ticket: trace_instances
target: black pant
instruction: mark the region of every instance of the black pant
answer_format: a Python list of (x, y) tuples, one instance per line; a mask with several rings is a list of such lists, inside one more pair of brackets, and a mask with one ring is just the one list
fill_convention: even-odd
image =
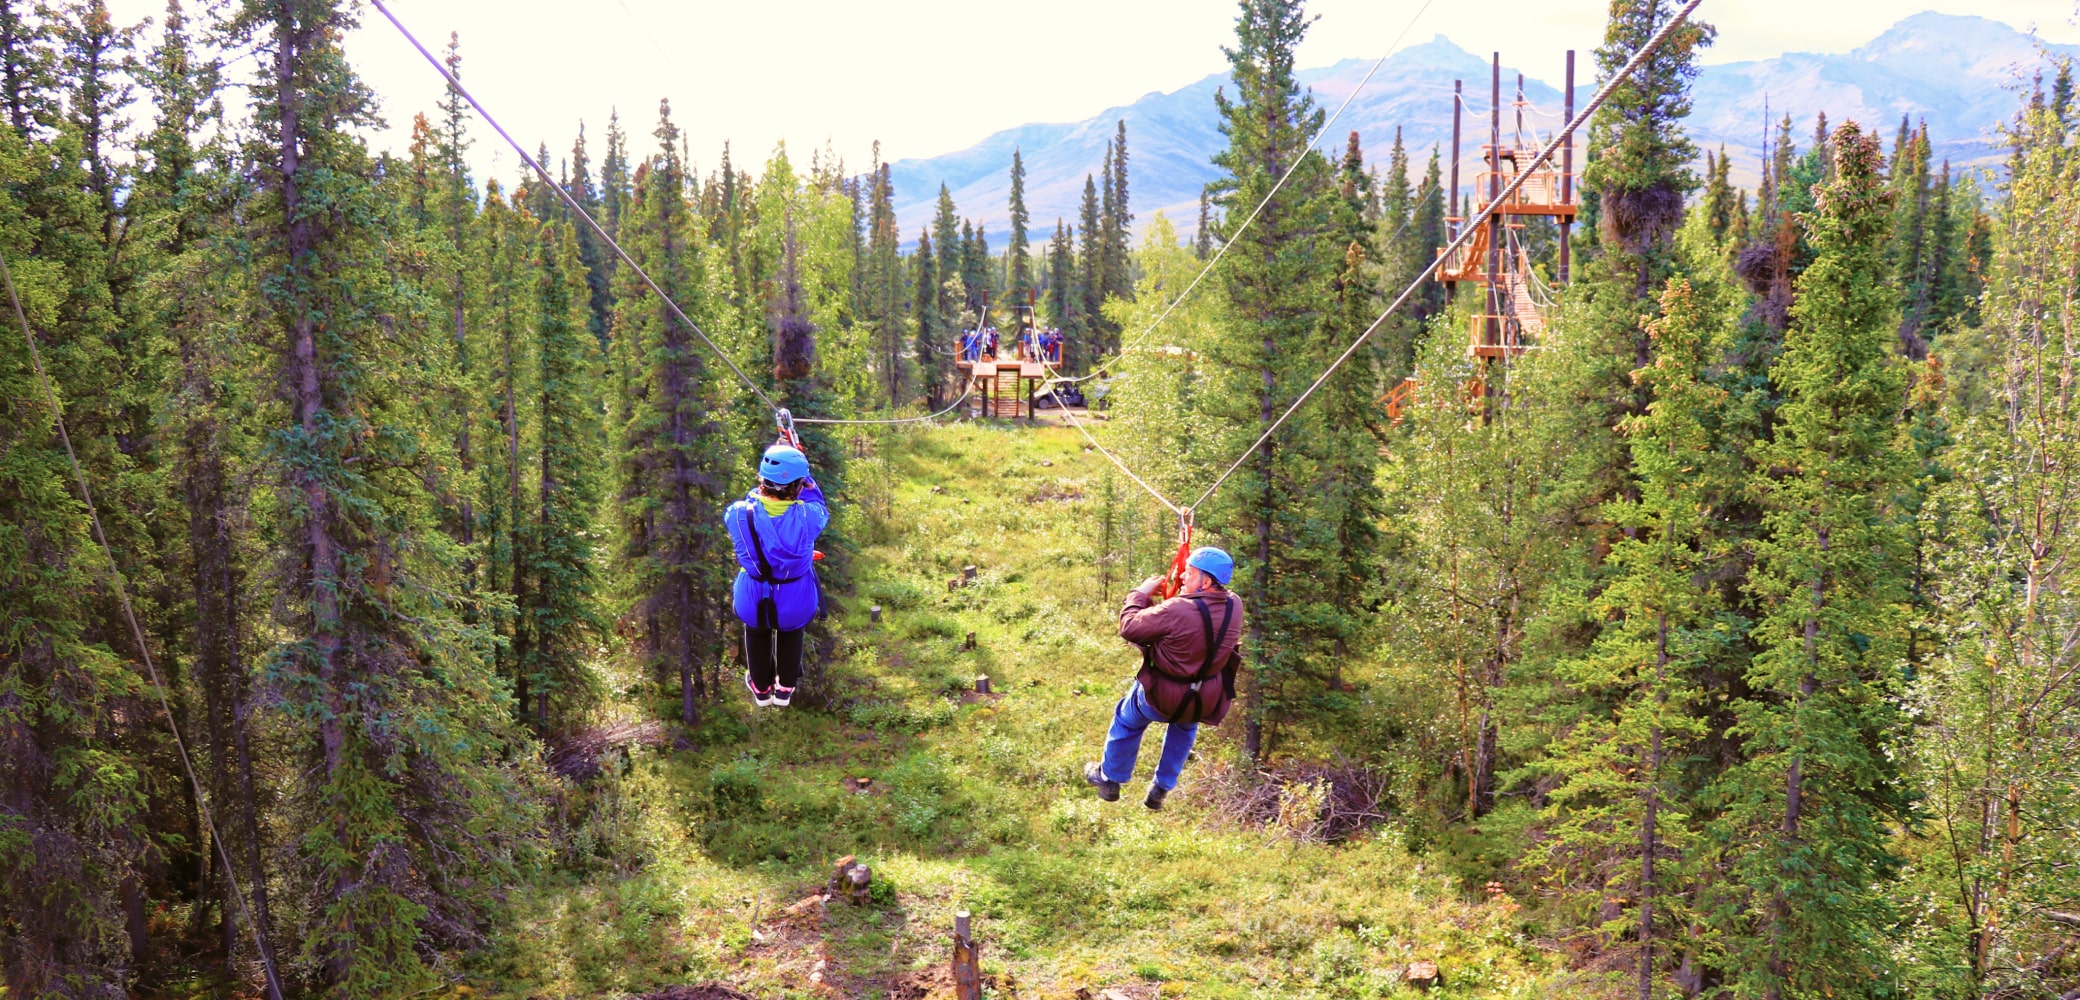
[(773, 687), (777, 678), (780, 687), (796, 688), (801, 672), (804, 629), (784, 630), (748, 626), (744, 628), (745, 651), (753, 685), (763, 690)]

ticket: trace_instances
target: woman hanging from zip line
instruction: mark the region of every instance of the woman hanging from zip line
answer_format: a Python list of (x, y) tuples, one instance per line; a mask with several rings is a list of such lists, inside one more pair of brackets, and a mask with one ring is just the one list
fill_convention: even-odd
[(789, 706), (801, 675), (804, 629), (819, 611), (820, 592), (814, 568), (816, 542), (831, 518), (825, 497), (809, 472), (808, 460), (799, 448), (784, 442), (769, 447), (760, 459), (758, 487), (725, 510), (724, 519), (740, 570), (733, 589), (734, 610), (744, 625), (745, 683), (757, 706)]

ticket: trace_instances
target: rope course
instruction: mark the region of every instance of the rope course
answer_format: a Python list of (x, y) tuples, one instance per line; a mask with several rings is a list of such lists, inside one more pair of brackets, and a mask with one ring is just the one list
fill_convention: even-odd
[[(1334, 361), (1189, 505), (1179, 505), (1145, 480), (1103, 445), (1066, 407), (1062, 412), (1069, 423), (1099, 452), (1158, 502), (1179, 516), (1182, 530), (1188, 530), (1193, 510), (1208, 501), (1260, 447), (1341, 368), (1448, 258), (1468, 244), (1482, 225), (1516, 194), (1526, 181), (1604, 105), (1619, 83), (1636, 71), (1703, 2), (1689, 0), (1636, 51), (1596, 92), (1584, 107), (1547, 142), (1529, 165), (1520, 168), (1505, 187), (1466, 222), (1459, 233)], [(370, 0), (377, 9), (561, 199), (588, 224), (667, 306), (778, 416), (783, 410), (703, 333), (558, 182), (510, 135), (380, 0)], [(1161, 324), (1215, 268), (1235, 239), (1250, 226), (1296, 170), (1288, 169), (1219, 250), (1159, 315), (1121, 348), (1122, 355)], [(1389, 57), (1433, 0), (1425, 0), (1386, 54), (1379, 58), (1307, 145), (1310, 151)], [(957, 405), (924, 417), (873, 420), (801, 419), (802, 423), (849, 424), (905, 423), (927, 420), (955, 409)], [(1076, 379), (1060, 377), (1051, 364), (1044, 367), (1057, 375), (1047, 385), (1072, 383), (1092, 377), (1118, 361), (1117, 356)]]
[(269, 1000), (283, 1000), (283, 991), (273, 956), (262, 928), (254, 917), (216, 824), (207, 793), (194, 769), (189, 750), (142, 628), (133, 608), (127, 585), (102, 526), (87, 477), (73, 447), (62, 408), (42, 360), (39, 345), (31, 329), (4, 255), (0, 255), (0, 276), (20, 328), (86, 512), (93, 537), (106, 560), (108, 576), (174, 740), (179, 761), (196, 797), (196, 806), (223, 869), (231, 896), (235, 898), (264, 969)]
[(1507, 186), (1475, 215), (1452, 242), (1417, 277), (1285, 411), (1189, 506), (1195, 509), (1203, 504), (1330, 378), (1428, 278), (1442, 262), (1467, 244), (1483, 223), (1514, 196), (1536, 169), (1549, 161), (1556, 151), (1606, 102), (1616, 87), (1657, 51), (1666, 40), (1704, 1), (1690, 0), (1654, 33), (1630, 59), (1599, 88), (1584, 108), (1546, 144), (1528, 166), (1521, 169)]
[(1472, 216), (1442, 253), (1437, 255), (1373, 322), (1189, 505), (1179, 505), (1137, 475), (1103, 446), (1064, 409), (1064, 414), (1096, 449), (1165, 507), (1188, 521), (1192, 511), (1205, 504), (1262, 445), (1339, 370), (1439, 267), (1440, 263), (1464, 247), (1501, 205), (1507, 204), (1537, 168), (1549, 161), (1608, 99), (1619, 83), (1636, 71), (1701, 4), (1703, 0), (1691, 0), (1658, 29), (1611, 78), (1604, 83), (1586, 104), (1495, 197)]

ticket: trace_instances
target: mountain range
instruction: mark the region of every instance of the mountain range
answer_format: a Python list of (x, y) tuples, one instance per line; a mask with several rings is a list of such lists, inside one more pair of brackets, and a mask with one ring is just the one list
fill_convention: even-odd
[[(1735, 184), (1753, 185), (1766, 128), (1789, 113), (1800, 145), (1808, 143), (1816, 113), (1873, 126), (1889, 140), (1902, 115), (1927, 123), (1936, 157), (1960, 168), (1998, 166), (1997, 125), (2012, 117), (2032, 76), (2050, 57), (2080, 55), (2080, 46), (2047, 45), (2005, 24), (1981, 17), (1923, 12), (1903, 19), (1863, 46), (1842, 54), (1788, 53), (1777, 58), (1703, 66), (1694, 83), (1690, 133), (1701, 149), (1725, 147), (1734, 158)], [(1140, 222), (1163, 210), (1185, 233), (1195, 228), (1199, 190), (1219, 174), (1210, 158), (1224, 146), (1213, 97), (1228, 77), (1216, 73), (1177, 90), (1152, 94), (1073, 123), (1028, 124), (992, 134), (966, 150), (891, 163), (898, 218), (906, 235), (929, 224), (941, 183), (949, 188), (962, 214), (986, 226), (998, 251), (1008, 234), (1009, 167), (1013, 150), (1020, 149), (1027, 171), (1027, 197), (1035, 245), (1045, 241), (1058, 217), (1074, 224), (1086, 175), (1096, 175), (1118, 120), (1128, 128), (1131, 204)], [(1319, 144), (1337, 156), (1349, 131), (1359, 131), (1368, 162), (1382, 166), (1397, 126), (1419, 170), (1433, 145), (1449, 154), (1452, 82), (1464, 80), (1466, 113), (1461, 153), (1467, 185), (1488, 128), (1490, 62), (1441, 36), (1399, 51), (1383, 64)], [(1357, 87), (1372, 61), (1352, 59), (1297, 73), (1319, 106), (1332, 110)], [(1548, 136), (1560, 125), (1561, 94), (1554, 82), (1527, 75), (1524, 83), (1526, 143)], [(1504, 142), (1514, 138), (1517, 67), (1503, 65)], [(1585, 103), (1594, 89), (1593, 58), (1578, 54), (1576, 100)]]

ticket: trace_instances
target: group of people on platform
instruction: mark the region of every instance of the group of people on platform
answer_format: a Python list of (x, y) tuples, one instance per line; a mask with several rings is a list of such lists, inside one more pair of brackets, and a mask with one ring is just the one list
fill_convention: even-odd
[[(1062, 364), (1064, 338), (1059, 328), (1023, 328), (1017, 336), (1018, 358), (1022, 360), (1037, 360), (1052, 365)], [(999, 358), (999, 330), (992, 325), (980, 329), (965, 331), (962, 335), (959, 358), (965, 363)]]

